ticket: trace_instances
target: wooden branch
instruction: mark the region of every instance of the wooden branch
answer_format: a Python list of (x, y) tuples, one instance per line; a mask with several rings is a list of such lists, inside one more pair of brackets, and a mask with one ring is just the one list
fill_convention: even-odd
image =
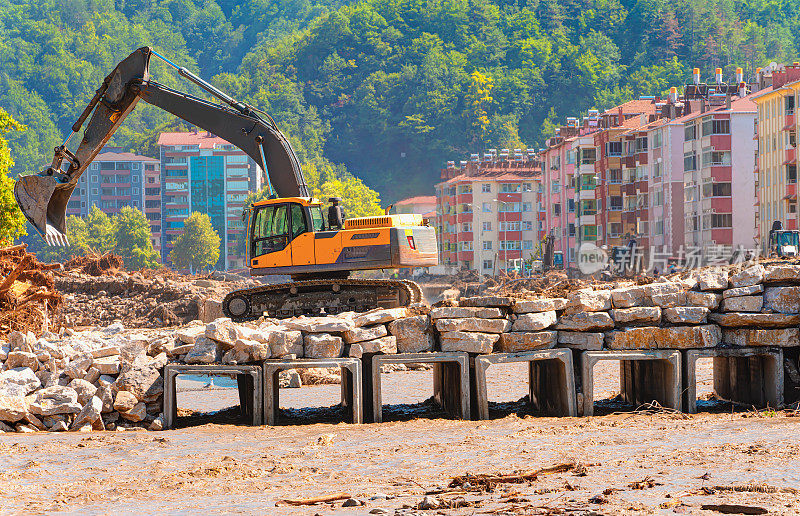
[(342, 492), (337, 493), (308, 498), (290, 499), (281, 500), (281, 502), (290, 505), (295, 506), (312, 505), (318, 503), (325, 503), (352, 498), (349, 493)]
[(0, 285), (0, 292), (4, 292), (9, 290), (20, 274), (25, 271), (31, 260), (31, 255), (26, 255), (20, 262), (12, 272), (6, 277)]

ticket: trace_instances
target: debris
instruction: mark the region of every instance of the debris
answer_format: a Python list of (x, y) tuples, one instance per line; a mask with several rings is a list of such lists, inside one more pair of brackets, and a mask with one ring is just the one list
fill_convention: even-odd
[(60, 267), (60, 264), (46, 265), (39, 262), (34, 255), (26, 252), (27, 245), (24, 244), (0, 249), (0, 331), (0, 336), (4, 336), (15, 330), (40, 332), (49, 328), (52, 321), (52, 315), (62, 302), (62, 295), (55, 291), (51, 271)]
[(770, 512), (765, 508), (757, 506), (752, 506), (733, 504), (702, 504), (700, 509), (714, 511), (725, 514), (735, 514), (756, 515), (767, 514)]
[(105, 274), (109, 274), (124, 269), (124, 265), (122, 259), (118, 256), (110, 252), (101, 255), (93, 251), (89, 256), (74, 256), (64, 264), (64, 269), (68, 271), (79, 271), (97, 277)]
[(629, 484), (628, 487), (635, 490), (642, 490), (650, 488), (657, 486), (663, 485), (662, 483), (656, 482), (653, 478), (648, 475), (643, 480), (634, 482)]
[(288, 499), (281, 500), (281, 503), (288, 505), (295, 506), (312, 505), (318, 503), (327, 503), (340, 500), (346, 500), (352, 498), (350, 494), (343, 492), (308, 498)]
[(469, 484), (471, 489), (484, 487), (491, 490), (496, 484), (511, 483), (521, 483), (535, 481), (541, 475), (569, 472), (575, 469), (576, 463), (565, 463), (539, 469), (514, 474), (506, 475), (499, 474), (495, 475), (484, 474), (476, 475), (466, 474), (468, 475), (454, 477), (449, 484), (450, 488), (460, 487), (466, 489), (466, 485)]

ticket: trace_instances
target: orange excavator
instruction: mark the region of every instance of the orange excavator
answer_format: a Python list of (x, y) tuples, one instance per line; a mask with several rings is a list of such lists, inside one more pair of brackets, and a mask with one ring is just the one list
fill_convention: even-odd
[[(14, 195), (24, 215), (50, 245), (68, 245), (66, 233), (66, 206), (79, 178), (138, 102), (142, 100), (223, 138), (250, 156), (265, 172), (272, 195), (245, 208), (243, 215), (248, 231), (247, 259), (252, 276), (273, 275), (291, 275), (292, 282), (271, 284), (230, 292), (223, 301), (223, 312), (235, 320), (250, 320), (265, 316), (283, 318), (298, 315), (315, 315), (405, 306), (421, 301), (421, 288), (412, 281), (349, 278), (352, 271), (432, 266), (438, 264), (438, 252), (434, 228), (424, 225), (420, 215), (390, 215), (346, 219), (337, 199), (331, 199), (326, 215), (322, 202), (310, 196), (299, 162), (290, 143), (269, 115), (234, 99), (186, 69), (178, 66), (149, 47), (143, 47), (133, 52), (110, 73), (73, 126), (71, 135), (57, 148), (51, 165), (38, 174), (19, 177), (14, 188)], [(219, 102), (213, 102), (168, 88), (149, 78), (150, 57), (160, 58), (182, 76), (212, 95)], [(76, 152), (66, 147), (91, 115)]]

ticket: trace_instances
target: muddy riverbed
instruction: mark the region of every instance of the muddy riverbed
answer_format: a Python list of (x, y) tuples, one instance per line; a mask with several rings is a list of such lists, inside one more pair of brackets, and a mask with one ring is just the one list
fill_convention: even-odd
[[(511, 413), (490, 421), (456, 421), (437, 417), (420, 403), (431, 395), (430, 370), (385, 374), (383, 389), (391, 421), (381, 424), (307, 423), (320, 415), (308, 407), (334, 405), (339, 392), (336, 384), (282, 390), (281, 405), (293, 409), (287, 426), (253, 428), (232, 423), (218, 415), (215, 422), (161, 432), (0, 434), (0, 514), (75, 513), (87, 514), (198, 513), (329, 514), (718, 514), (715, 510), (732, 508), (747, 513), (800, 514), (800, 418), (789, 412), (730, 411), (724, 407), (696, 415), (604, 411), (606, 415), (590, 418), (547, 418)], [(537, 481), (496, 485), (490, 490), (447, 488), (454, 476), (528, 471), (563, 464), (578, 465), (565, 472), (539, 475)], [(237, 403), (234, 389), (204, 388), (201, 382), (180, 383), (179, 407), (207, 412), (223, 409)], [(490, 396), (493, 401), (513, 401), (526, 394), (518, 380), (525, 372), (511, 367), (497, 369), (490, 379)], [(282, 505), (281, 501), (345, 492), (365, 505), (343, 508), (342, 501), (299, 507)], [(596, 398), (612, 396), (616, 391), (616, 370), (597, 368)], [(699, 392), (709, 392), (710, 367), (701, 368)], [(417, 509), (427, 493), (438, 509)], [(498, 410), (519, 408), (513, 405), (497, 405)]]

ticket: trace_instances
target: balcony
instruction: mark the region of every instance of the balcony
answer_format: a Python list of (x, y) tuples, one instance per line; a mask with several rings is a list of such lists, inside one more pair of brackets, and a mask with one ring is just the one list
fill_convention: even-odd
[(588, 200), (593, 200), (596, 198), (594, 189), (584, 189), (582, 188), (578, 193), (578, 199), (579, 201)]
[(580, 226), (595, 225), (596, 223), (596, 216), (593, 212), (592, 214), (585, 214), (578, 217), (578, 223)]

